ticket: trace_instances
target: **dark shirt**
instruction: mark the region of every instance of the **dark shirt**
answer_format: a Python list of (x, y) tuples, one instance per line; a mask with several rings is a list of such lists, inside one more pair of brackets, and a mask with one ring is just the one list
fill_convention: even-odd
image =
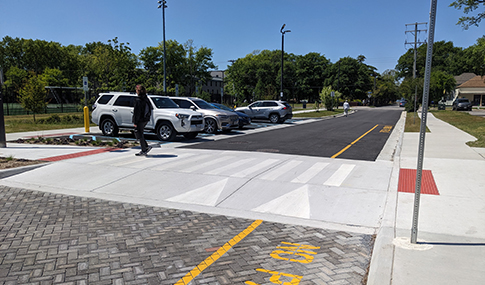
[(136, 125), (137, 125), (143, 122), (147, 122), (147, 120), (144, 120), (145, 108), (147, 103), (150, 104), (148, 100), (149, 100), (147, 96), (138, 96), (135, 98), (134, 105), (134, 109), (133, 113), (132, 122)]

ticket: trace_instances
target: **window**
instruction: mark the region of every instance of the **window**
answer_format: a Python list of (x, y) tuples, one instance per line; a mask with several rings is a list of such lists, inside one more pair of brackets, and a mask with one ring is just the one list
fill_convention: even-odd
[(190, 109), (191, 105), (192, 106), (194, 105), (189, 101), (181, 99), (173, 99), (174, 102), (181, 108)]
[(263, 107), (272, 107), (277, 106), (279, 105), (275, 102), (263, 102)]
[(103, 95), (99, 98), (97, 103), (99, 104), (103, 104), (103, 105), (108, 103), (111, 99), (114, 96), (112, 95)]
[(174, 101), (169, 98), (161, 97), (150, 97), (151, 99), (154, 103), (157, 108), (179, 108), (179, 107)]
[(119, 96), (113, 105), (118, 106), (130, 107), (134, 107), (134, 101), (135, 97), (133, 96)]

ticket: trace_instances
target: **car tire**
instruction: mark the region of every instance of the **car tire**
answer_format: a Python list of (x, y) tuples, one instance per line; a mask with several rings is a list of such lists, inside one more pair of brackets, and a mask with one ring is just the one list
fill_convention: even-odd
[(171, 141), (175, 138), (176, 134), (174, 129), (172, 125), (170, 123), (166, 122), (162, 122), (158, 124), (156, 128), (156, 134), (158, 139), (162, 141)]
[(183, 135), (186, 139), (195, 139), (197, 137), (198, 133), (199, 132), (194, 132), (190, 133), (187, 133)]
[(280, 122), (280, 116), (278, 114), (272, 113), (274, 114), (270, 114), (269, 119), (271, 123), (275, 124)]
[(212, 134), (216, 133), (217, 129), (217, 123), (214, 119), (210, 118), (207, 118), (205, 121), (205, 129), (204, 129), (206, 133)]
[(112, 136), (117, 136), (119, 132), (119, 129), (114, 119), (110, 118), (105, 118), (101, 123), (100, 128), (103, 134), (104, 135), (114, 137)]

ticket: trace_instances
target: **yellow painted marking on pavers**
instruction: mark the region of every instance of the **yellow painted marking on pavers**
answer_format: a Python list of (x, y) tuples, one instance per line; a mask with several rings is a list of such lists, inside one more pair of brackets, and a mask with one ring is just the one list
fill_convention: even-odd
[(371, 129), (355, 140), (350, 144), (340, 151), (331, 157), (331, 158), (335, 158), (344, 152), (354, 144), (364, 137), (365, 136), (376, 128), (377, 128), (378, 125), (376, 125)]
[(178, 281), (174, 285), (186, 285), (190, 282), (204, 270), (216, 261), (230, 249), (248, 235), (260, 225), (264, 221), (260, 220), (256, 220), (249, 226), (244, 230), (237, 235), (226, 243), (220, 248), (210, 256), (203, 261)]
[(384, 126), (382, 130), (379, 132), (384, 133), (388, 133), (392, 130), (393, 126), (385, 125), (387, 126)]
[[(283, 272), (273, 271), (259, 268), (255, 270), (258, 271), (270, 274), (271, 276), (269, 280), (270, 282), (274, 284), (291, 285), (295, 285), (299, 284), (303, 277), (303, 276), (296, 275), (284, 273)], [(260, 285), (256, 283), (251, 281), (246, 281), (245, 284), (248, 285)], [(283, 277), (292, 278), (289, 282), (287, 281), (281, 281), (280, 278)]]

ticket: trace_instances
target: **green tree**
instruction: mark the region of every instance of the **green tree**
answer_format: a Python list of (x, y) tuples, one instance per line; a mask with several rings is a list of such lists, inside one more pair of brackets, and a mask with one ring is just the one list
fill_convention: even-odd
[(295, 68), (297, 89), (298, 94), (301, 99), (317, 100), (319, 97), (319, 91), (324, 80), (326, 76), (327, 69), (331, 62), (321, 54), (313, 52), (307, 54), (303, 56), (296, 56), (295, 62), (296, 66)]
[[(465, 55), (462, 48), (453, 46), (453, 42), (439, 41), (434, 43), (433, 48), (432, 66), (433, 70), (441, 70), (453, 75), (459, 75), (464, 72), (469, 72), (470, 67), (467, 64)], [(405, 54), (400, 57), (396, 66), (399, 78), (409, 78), (413, 77), (414, 51), (413, 49), (409, 49)], [(424, 44), (417, 48), (416, 71), (416, 77), (424, 77), (426, 60), (427, 44)]]
[(46, 98), (45, 85), (39, 77), (34, 73), (32, 73), (30, 78), (27, 81), (24, 87), (20, 89), (19, 93), (19, 101), (21, 105), (24, 109), (33, 113), (33, 118), (35, 123), (35, 115), (44, 111), (47, 105)]
[(468, 72), (472, 72), (478, 75), (485, 75), (485, 35), (477, 40), (476, 44), (471, 46), (464, 50), (464, 56), (463, 56), (465, 63), (464, 63), (468, 68)]
[(374, 104), (379, 105), (385, 105), (398, 99), (399, 95), (399, 91), (398, 84), (397, 75), (395, 70), (385, 70), (381, 75), (377, 77), (376, 84), (376, 89), (373, 95), (374, 99)]
[[(463, 13), (468, 14), (479, 9), (479, 7), (485, 8), (485, 0), (458, 0), (451, 3), (450, 6), (460, 10), (463, 8)], [(457, 25), (461, 25), (466, 31), (469, 27), (473, 25), (478, 27), (478, 25), (485, 16), (485, 10), (484, 12), (480, 12), (475, 16), (464, 16), (459, 18)]]
[(365, 58), (363, 56), (356, 59), (349, 57), (342, 58), (336, 63), (331, 65), (328, 69), (328, 75), (324, 82), (324, 86), (335, 86), (338, 91), (343, 94), (344, 97), (351, 100), (358, 99), (363, 99), (367, 98), (367, 92), (373, 89), (373, 80), (371, 76), (376, 74), (374, 67), (367, 65), (363, 62)]

